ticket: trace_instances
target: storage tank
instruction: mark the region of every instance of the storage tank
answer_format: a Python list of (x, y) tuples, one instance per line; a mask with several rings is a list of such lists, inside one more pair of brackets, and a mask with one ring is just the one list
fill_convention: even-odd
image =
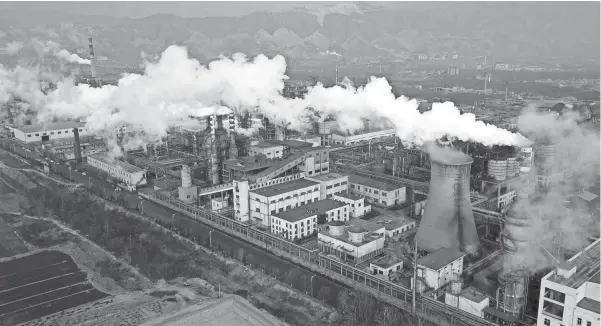
[(366, 230), (361, 227), (357, 226), (353, 226), (348, 228), (349, 237), (349, 241), (350, 241), (354, 243), (359, 243), (363, 242), (366, 231)]
[(470, 254), (474, 254), (478, 252), (480, 245), (472, 210), (470, 198), (470, 172), (473, 159), (464, 153), (454, 153), (454, 155), (435, 157), (431, 155), (431, 178), (427, 200), (422, 218), (416, 234), (416, 240), (420, 249), (432, 252), (442, 247), (454, 249)]
[(488, 162), (488, 174), (496, 180), (499, 181), (505, 180), (507, 176), (507, 160), (505, 159), (490, 159)]
[(525, 310), (529, 283), (529, 274), (526, 269), (512, 271), (511, 273), (501, 273), (498, 280), (499, 284), (497, 301), (499, 302), (499, 310), (507, 314), (520, 318), (523, 314)]
[(506, 175), (508, 178), (515, 177), (515, 176), (518, 172), (518, 168), (516, 158), (515, 156), (511, 156), (507, 158), (507, 168)]
[(540, 144), (535, 154), (535, 163), (539, 174), (546, 174), (551, 173), (552, 167), (554, 163), (556, 153), (555, 144)]
[(344, 233), (344, 223), (341, 221), (331, 221), (329, 224), (329, 231), (330, 235), (335, 236), (342, 236)]

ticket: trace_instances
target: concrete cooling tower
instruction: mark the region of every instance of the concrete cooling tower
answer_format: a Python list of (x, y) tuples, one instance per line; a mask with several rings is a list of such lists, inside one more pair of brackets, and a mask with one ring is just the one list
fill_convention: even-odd
[(459, 250), (468, 254), (474, 254), (478, 252), (480, 245), (472, 210), (470, 198), (470, 173), (472, 158), (462, 153), (456, 153), (445, 157), (431, 157), (431, 178), (427, 200), (423, 216), (416, 234), (416, 240), (419, 248), (426, 251), (431, 252), (443, 247)]

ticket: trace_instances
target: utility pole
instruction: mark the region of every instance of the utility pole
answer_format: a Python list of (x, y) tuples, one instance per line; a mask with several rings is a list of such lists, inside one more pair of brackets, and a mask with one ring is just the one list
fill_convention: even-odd
[(418, 250), (417, 239), (414, 238), (414, 245), (415, 245), (413, 261), (413, 277), (412, 298), (412, 313), (415, 314), (416, 312), (416, 296), (417, 276), (417, 260)]

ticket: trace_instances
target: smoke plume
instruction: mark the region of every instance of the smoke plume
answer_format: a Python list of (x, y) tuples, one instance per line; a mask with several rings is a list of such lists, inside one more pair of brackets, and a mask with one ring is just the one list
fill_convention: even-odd
[(12, 56), (18, 54), (20, 51), (24, 46), (25, 45), (21, 42), (17, 41), (12, 41), (5, 45), (4, 50), (7, 54)]
[[(519, 130), (538, 144), (554, 144), (556, 153), (552, 173), (557, 178), (546, 191), (527, 198), (519, 199), (511, 209), (510, 214), (528, 219), (531, 226), (526, 228), (519, 236), (530, 241), (531, 245), (526, 251), (519, 253), (515, 262), (506, 262), (505, 270), (510, 270), (520, 267), (525, 267), (534, 272), (550, 267), (561, 261), (563, 257), (552, 257), (554, 244), (561, 243), (562, 247), (570, 251), (579, 251), (589, 244), (587, 239), (595, 230), (599, 231), (599, 217), (580, 207), (570, 205), (570, 197), (583, 190), (588, 190), (599, 181), (600, 143), (598, 125), (578, 122), (583, 120), (578, 111), (569, 111), (561, 115), (538, 112), (534, 107), (527, 107), (519, 118)], [(518, 192), (525, 191), (535, 182), (534, 175), (524, 177), (531, 179), (530, 183), (514, 185)], [(560, 178), (561, 174), (567, 174), (567, 178)]]
[[(422, 114), (417, 109), (417, 102), (402, 96), (397, 99), (385, 78), (372, 78), (366, 86), (355, 88), (347, 79), (344, 85), (327, 88), (320, 84), (311, 88), (303, 98), (287, 99), (282, 96), (284, 86), (286, 66), (285, 59), (279, 55), (270, 59), (262, 54), (249, 61), (243, 54), (236, 54), (231, 58), (222, 57), (206, 66), (189, 57), (185, 48), (171, 45), (163, 53), (158, 61), (145, 63), (144, 75), (131, 74), (122, 76), (117, 86), (106, 85), (101, 88), (94, 88), (81, 84), (76, 86), (71, 78), (64, 79), (57, 84), (57, 88), (35, 104), (40, 121), (80, 118), (85, 120), (90, 131), (102, 135), (122, 125), (128, 125), (147, 130), (146, 141), (155, 141), (164, 136), (168, 128), (190, 119), (190, 116), (205, 116), (227, 106), (237, 112), (258, 109), (277, 125), (303, 131), (312, 128), (312, 122), (321, 121), (328, 116), (336, 117), (337, 129), (351, 132), (360, 130), (366, 126), (366, 121), (385, 121), (395, 126), (399, 136), (404, 142), (420, 144), (448, 135), (456, 137), (461, 140), (478, 142), (488, 145), (500, 144), (511, 145), (521, 145), (529, 142), (525, 137), (475, 120), (475, 116), (471, 114), (461, 114), (452, 103), (435, 104), (432, 110)], [(58, 44), (48, 41), (43, 44), (43, 52), (60, 53)]]

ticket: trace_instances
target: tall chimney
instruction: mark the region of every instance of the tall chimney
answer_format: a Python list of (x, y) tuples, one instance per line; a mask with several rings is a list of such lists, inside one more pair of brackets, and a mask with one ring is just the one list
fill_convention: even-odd
[(509, 82), (505, 81), (506, 86), (505, 93), (505, 103), (509, 102), (508, 101), (508, 83)]
[(232, 159), (237, 159), (238, 157), (238, 150), (236, 145), (235, 134), (235, 116), (232, 112), (229, 116), (230, 141), (229, 154), (229, 158)]
[(211, 179), (213, 185), (219, 185), (219, 169), (218, 150), (219, 152), (218, 140), (216, 134), (216, 130), (220, 127), (217, 114), (210, 116), (210, 129), (211, 135), (210, 135), (212, 142), (210, 159), (211, 163)]
[(425, 210), (416, 234), (416, 240), (419, 248), (431, 252), (443, 247), (462, 251), (468, 254), (476, 254), (480, 246), (479, 238), (477, 233), (470, 200), (470, 170), (473, 159), (467, 155), (458, 152), (457, 155), (438, 158), (430, 156), (431, 164), (431, 180)]
[(90, 58), (91, 64), (91, 69), (92, 79), (94, 79), (97, 77), (96, 68), (96, 64), (94, 51), (92, 39), (90, 36), (89, 41)]
[(336, 61), (336, 70), (335, 79), (335, 83), (338, 84), (338, 82), (339, 76), (338, 78), (339, 66), (338, 61)]
[(76, 162), (80, 163), (82, 160), (81, 147), (79, 135), (79, 130), (78, 128), (74, 128), (73, 130), (74, 138), (74, 153)]

